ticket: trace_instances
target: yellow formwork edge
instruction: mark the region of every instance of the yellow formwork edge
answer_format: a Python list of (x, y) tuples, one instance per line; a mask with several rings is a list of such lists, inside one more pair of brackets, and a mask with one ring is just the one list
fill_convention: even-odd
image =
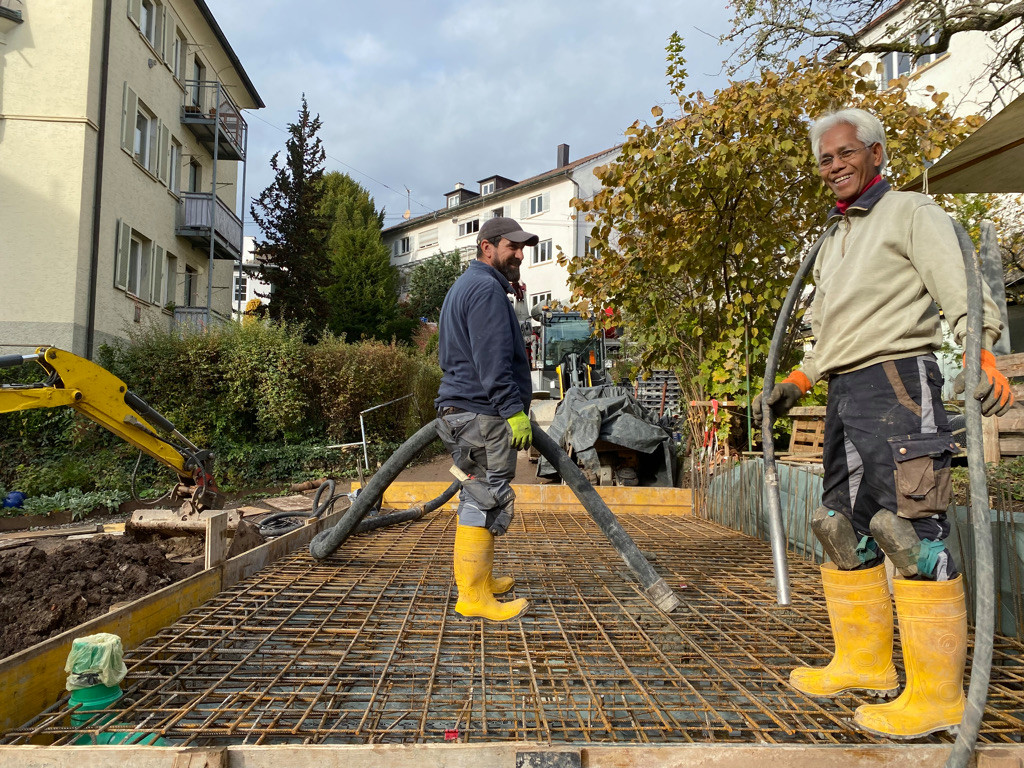
[[(692, 515), (692, 498), (690, 489), (655, 487), (598, 486), (596, 491), (614, 513), (665, 515)], [(555, 512), (582, 511), (583, 507), (569, 486), (553, 484), (514, 484), (517, 508)], [(441, 495), (450, 484), (443, 482), (398, 482), (392, 484), (384, 493), (384, 505), (393, 508), (405, 508), (428, 501)], [(457, 505), (457, 496), (441, 508), (453, 511)]]

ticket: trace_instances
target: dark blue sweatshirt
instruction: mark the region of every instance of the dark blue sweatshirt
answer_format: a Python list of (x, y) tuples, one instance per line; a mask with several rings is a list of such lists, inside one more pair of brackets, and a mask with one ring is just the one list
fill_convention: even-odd
[(439, 321), (439, 360), (442, 378), (435, 404), (439, 408), (452, 406), (471, 412), (508, 418), (521, 411), (529, 412), (532, 390), (530, 371), (521, 329), (511, 301), (512, 289), (506, 278), (493, 267), (474, 259), (445, 296)]

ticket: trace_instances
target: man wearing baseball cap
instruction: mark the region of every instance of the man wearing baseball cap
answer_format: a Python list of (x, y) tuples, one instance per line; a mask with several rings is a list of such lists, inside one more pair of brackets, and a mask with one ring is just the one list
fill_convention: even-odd
[(439, 362), (443, 373), (436, 404), (438, 432), (458, 468), (468, 476), (460, 494), (453, 566), (459, 595), (455, 610), (462, 616), (505, 622), (523, 615), (528, 605), (525, 598), (500, 603), (494, 596), (511, 590), (515, 582), (511, 576), (493, 577), (494, 538), (505, 533), (512, 520), (515, 494), (510, 484), (515, 475), (517, 452), (530, 447), (533, 435), (528, 414), (532, 393), (530, 370), (522, 333), (514, 309), (512, 284), (518, 284), (524, 247), (537, 245), (539, 237), (526, 232), (512, 218), (498, 217), (487, 220), (478, 231), (476, 258), (452, 286), (443, 302), (439, 325)]

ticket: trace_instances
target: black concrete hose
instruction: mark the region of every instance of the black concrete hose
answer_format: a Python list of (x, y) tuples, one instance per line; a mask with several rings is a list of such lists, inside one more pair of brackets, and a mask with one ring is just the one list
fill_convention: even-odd
[(644, 586), (646, 594), (657, 607), (668, 613), (680, 605), (680, 601), (665, 581), (656, 572), (577, 465), (567, 455), (564, 450), (534, 422), (532, 422), (534, 446), (554, 467), (610, 541), (630, 569)]
[(431, 421), (412, 436), (395, 452), (373, 476), (362, 491), (357, 495), (351, 507), (334, 526), (317, 534), (310, 543), (310, 554), (319, 561), (328, 557), (344, 542), (404, 468), (428, 445), (437, 437), (435, 421)]

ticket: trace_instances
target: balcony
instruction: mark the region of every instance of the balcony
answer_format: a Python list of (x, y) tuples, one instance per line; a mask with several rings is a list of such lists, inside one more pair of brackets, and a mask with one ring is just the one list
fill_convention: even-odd
[(5, 34), (23, 22), (22, 5), (22, 0), (0, 0), (0, 35)]
[[(207, 328), (207, 312), (206, 307), (174, 307), (174, 322), (175, 328), (192, 332), (204, 332)], [(211, 311), (209, 317), (211, 327), (225, 325), (231, 321), (216, 311)]]
[(216, 142), (218, 159), (244, 162), (247, 138), (247, 125), (236, 105), (232, 102), (220, 81), (189, 80), (184, 83), (186, 88), (182, 103), (181, 122), (190, 128), (197, 138), (212, 154)]
[(241, 254), (242, 222), (228, 206), (217, 197), (213, 206), (213, 195), (209, 193), (196, 193), (186, 192), (181, 194), (175, 230), (175, 234), (188, 239), (197, 246), (208, 246), (211, 236), (211, 219), (213, 233), (215, 258), (238, 260)]

